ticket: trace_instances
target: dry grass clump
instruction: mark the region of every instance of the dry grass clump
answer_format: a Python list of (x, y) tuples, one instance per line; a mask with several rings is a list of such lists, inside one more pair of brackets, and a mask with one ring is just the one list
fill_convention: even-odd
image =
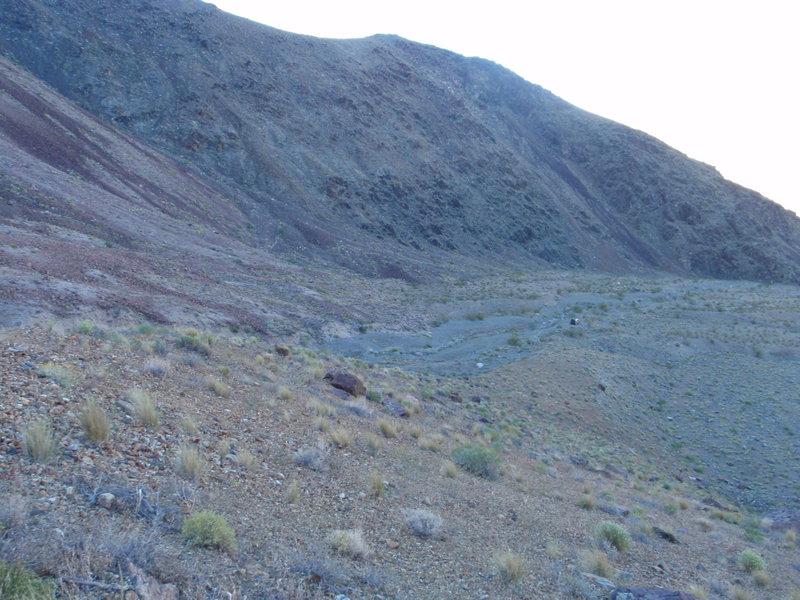
[(208, 388), (216, 394), (221, 397), (227, 398), (231, 395), (231, 390), (229, 386), (218, 378), (213, 376), (207, 376), (205, 379), (205, 383)]
[(580, 560), (582, 568), (589, 572), (602, 577), (609, 578), (613, 576), (616, 572), (608, 556), (602, 551), (597, 549), (583, 551), (580, 556)]
[(144, 425), (152, 427), (158, 426), (160, 422), (160, 415), (155, 403), (151, 396), (144, 390), (137, 388), (132, 388), (126, 391), (126, 397), (132, 408), (134, 414)]
[(422, 434), (422, 428), (417, 424), (413, 424), (408, 430), (410, 435), (415, 439), (419, 439)]
[(48, 462), (52, 459), (56, 452), (57, 444), (51, 425), (45, 420), (41, 420), (30, 425), (24, 428), (22, 432), (23, 444), (25, 452), (33, 461), (44, 463)]
[(175, 461), (175, 468), (178, 475), (186, 479), (197, 481), (201, 478), (206, 466), (205, 461), (195, 447), (191, 446), (182, 446), (178, 451)]
[(790, 529), (785, 532), (784, 536), (784, 540), (786, 544), (790, 547), (794, 547), (797, 543), (798, 539), (798, 532), (794, 529)]
[(688, 592), (700, 600), (707, 600), (708, 596), (708, 592), (705, 586), (698, 584), (690, 584), (687, 589)]
[(314, 399), (309, 402), (309, 406), (314, 412), (317, 416), (322, 417), (330, 417), (336, 414), (334, 407), (321, 401)]
[(398, 434), (398, 430), (396, 426), (389, 420), (384, 418), (379, 418), (377, 424), (382, 435), (387, 438), (396, 438)]
[(256, 457), (253, 453), (246, 449), (238, 451), (233, 455), (232, 460), (237, 464), (243, 467), (248, 470), (252, 470), (256, 467), (257, 461)]
[(765, 587), (771, 584), (771, 577), (767, 571), (763, 570), (757, 570), (752, 573), (754, 582), (760, 587)]
[(595, 532), (597, 538), (610, 544), (619, 551), (623, 552), (629, 548), (632, 542), (631, 537), (627, 530), (620, 525), (611, 521), (601, 521), (597, 526)]
[(435, 535), (441, 528), (443, 524), (443, 519), (438, 515), (430, 511), (422, 509), (402, 509), (405, 524), (410, 528), (413, 533), (419, 537), (429, 537)]
[(545, 548), (545, 552), (550, 559), (554, 560), (558, 559), (561, 555), (561, 549), (557, 543), (551, 541), (546, 544)]
[(359, 528), (352, 530), (334, 530), (329, 536), (328, 540), (332, 548), (336, 551), (356, 559), (361, 559), (365, 558), (371, 554), (371, 550), (363, 538), (363, 533)]
[(60, 365), (53, 362), (46, 362), (37, 368), (37, 374), (41, 377), (45, 377), (50, 379), (62, 387), (71, 387), (75, 382), (76, 377), (75, 374), (74, 369), (68, 366)]
[(762, 555), (761, 555), (752, 549), (745, 549), (738, 555), (738, 563), (743, 570), (749, 573), (753, 573), (756, 571), (763, 571), (766, 566), (766, 562)]
[(493, 554), (492, 561), (501, 580), (505, 583), (517, 583), (524, 577), (526, 572), (524, 559), (521, 555), (511, 551), (498, 551)]
[(300, 495), (300, 489), (299, 485), (296, 480), (293, 480), (287, 488), (286, 495), (286, 502), (290, 504), (294, 504), (299, 499)]
[(741, 587), (737, 586), (733, 586), (728, 593), (730, 600), (753, 600), (752, 594), (745, 589)]
[(181, 427), (186, 434), (193, 436), (197, 436), (199, 433), (199, 427), (194, 417), (187, 415), (181, 418)]
[(375, 456), (382, 447), (383, 443), (379, 437), (373, 434), (368, 434), (365, 439), (365, 444), (366, 450), (370, 455)]
[(162, 377), (169, 371), (170, 363), (166, 360), (157, 357), (155, 358), (151, 358), (146, 361), (143, 367), (143, 371), (157, 377)]
[(322, 432), (329, 432), (331, 429), (331, 425), (327, 418), (323, 417), (317, 417), (314, 422), (315, 428)]
[(459, 470), (457, 466), (453, 461), (449, 460), (445, 460), (442, 464), (441, 471), (444, 476), (451, 478), (455, 478), (458, 476)]
[(291, 389), (286, 386), (279, 386), (277, 392), (279, 398), (284, 401), (289, 401), (292, 397), (292, 393)]
[(700, 528), (702, 531), (707, 532), (712, 531), (714, 528), (713, 524), (710, 520), (703, 518), (699, 518), (694, 521)]
[(226, 552), (234, 550), (236, 546), (234, 532), (228, 525), (224, 517), (212, 511), (201, 511), (191, 515), (184, 520), (182, 528), (182, 535), (190, 545), (216, 548)]
[(588, 510), (592, 510), (595, 508), (597, 503), (596, 498), (588, 494), (581, 496), (578, 502), (578, 506), (583, 509)]
[(440, 436), (424, 436), (418, 439), (418, 446), (423, 449), (428, 450), (435, 452), (440, 452), (443, 448), (443, 442)]
[(373, 472), (369, 474), (368, 479), (368, 487), (370, 491), (370, 494), (377, 498), (379, 498), (383, 496), (385, 492), (385, 482), (384, 478), (381, 474)]
[(84, 431), (89, 439), (95, 442), (106, 440), (110, 432), (110, 421), (105, 411), (96, 400), (89, 400), (84, 402), (81, 408), (79, 418), (80, 423)]
[(352, 436), (346, 429), (342, 428), (337, 428), (331, 431), (330, 436), (331, 440), (337, 447), (342, 448), (348, 447), (352, 442)]

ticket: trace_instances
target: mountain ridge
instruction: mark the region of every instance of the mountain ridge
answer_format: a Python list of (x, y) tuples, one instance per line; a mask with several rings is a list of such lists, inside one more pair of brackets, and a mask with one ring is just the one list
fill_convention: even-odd
[[(1, 51), (83, 107), (204, 173), (212, 185), (225, 187), (250, 216), (253, 246), (271, 244), (280, 231), (286, 232), (275, 251), (304, 253), (372, 275), (408, 269), (410, 255), (432, 253), (444, 261), (467, 257), (488, 264), (598, 268), (611, 271), (658, 270), (715, 277), (800, 282), (800, 218), (755, 193), (724, 180), (712, 167), (693, 161), (646, 134), (582, 111), (496, 64), (385, 35), (355, 40), (327, 40), (283, 32), (229, 15), (199, 1), (106, 3), (94, 0), (4, 2)], [(362, 237), (385, 248), (402, 265), (388, 267), (362, 251)]]

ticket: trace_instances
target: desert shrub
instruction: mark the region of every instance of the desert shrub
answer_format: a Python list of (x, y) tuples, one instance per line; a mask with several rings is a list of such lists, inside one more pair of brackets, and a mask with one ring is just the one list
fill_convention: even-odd
[(315, 399), (309, 403), (309, 407), (320, 417), (325, 417), (334, 416), (336, 413), (335, 409), (330, 405)]
[(492, 480), (497, 479), (499, 475), (500, 455), (495, 451), (475, 443), (468, 443), (458, 447), (453, 450), (452, 455), (454, 462), (465, 470), (484, 478)]
[(76, 323), (75, 327), (75, 331), (83, 335), (91, 335), (95, 333), (96, 329), (94, 323), (90, 320), (83, 320)]
[(33, 423), (22, 430), (23, 445), (26, 453), (33, 461), (44, 463), (49, 461), (53, 458), (57, 446), (51, 425), (46, 421), (43, 420)]
[(369, 454), (373, 456), (382, 448), (382, 443), (379, 437), (373, 434), (369, 434), (366, 436), (365, 443), (366, 449)]
[(0, 599), (5, 600), (48, 600), (53, 597), (52, 584), (48, 581), (41, 578), (31, 571), (18, 564), (0, 561)]
[(752, 573), (754, 582), (760, 587), (764, 587), (768, 586), (771, 582), (771, 577), (766, 571), (762, 570), (757, 570)]
[(509, 551), (500, 551), (493, 554), (492, 561), (501, 580), (506, 583), (516, 583), (524, 577), (526, 571), (523, 557), (519, 554)]
[(441, 528), (443, 524), (443, 519), (438, 515), (430, 511), (422, 509), (402, 509), (405, 524), (411, 529), (414, 534), (420, 537), (429, 537), (436, 534)]
[(292, 393), (291, 389), (286, 386), (279, 386), (278, 391), (277, 389), (278, 397), (282, 400), (287, 401), (292, 398)]
[(598, 525), (595, 532), (598, 539), (606, 541), (621, 552), (627, 550), (631, 544), (631, 536), (625, 528), (618, 524), (611, 521), (601, 521)]
[(419, 439), (422, 434), (422, 428), (417, 424), (413, 424), (408, 430), (410, 435), (415, 439)]
[(699, 518), (694, 521), (700, 528), (702, 531), (707, 532), (713, 530), (713, 526), (712, 522), (707, 519), (703, 518)]
[(216, 394), (221, 397), (225, 397), (226, 398), (230, 396), (231, 390), (229, 386), (218, 378), (213, 376), (207, 376), (205, 379), (205, 383), (208, 388)]
[(377, 422), (379, 429), (383, 436), (390, 438), (396, 438), (398, 434), (397, 427), (393, 424), (389, 420), (384, 418), (380, 418)]
[(424, 436), (419, 438), (418, 442), (418, 446), (423, 449), (432, 451), (433, 452), (438, 452), (442, 450), (442, 446), (443, 440), (441, 436), (435, 435), (430, 436)]
[(300, 495), (300, 489), (297, 481), (293, 480), (287, 488), (286, 495), (286, 500), (288, 504), (293, 504), (299, 499)]
[(790, 529), (785, 532), (784, 537), (785, 542), (789, 547), (793, 547), (797, 544), (798, 536), (798, 532), (794, 529)]
[(333, 549), (338, 552), (356, 559), (365, 558), (371, 554), (371, 550), (363, 538), (363, 532), (359, 529), (353, 530), (334, 530), (330, 535), (328, 539)]
[(381, 474), (372, 472), (368, 478), (368, 486), (371, 494), (377, 498), (382, 497), (385, 491), (385, 483), (384, 478)]
[(458, 468), (454, 462), (450, 460), (445, 460), (442, 464), (441, 471), (444, 476), (451, 478), (456, 478), (458, 474)]
[(143, 371), (157, 377), (163, 377), (167, 372), (169, 368), (169, 362), (160, 358), (150, 358), (144, 363)]
[(602, 551), (597, 549), (583, 551), (580, 556), (580, 560), (582, 568), (587, 571), (596, 575), (607, 578), (611, 577), (615, 574), (615, 570), (608, 556)]
[(591, 510), (595, 508), (597, 503), (596, 499), (592, 495), (586, 494), (580, 498), (578, 502), (578, 506), (586, 510)]
[(144, 390), (137, 388), (131, 388), (126, 393), (126, 398), (131, 405), (135, 416), (146, 426), (155, 427), (160, 423), (160, 415), (155, 403), (151, 396)]
[(706, 588), (702, 585), (698, 584), (691, 584), (687, 588), (688, 592), (700, 600), (707, 600), (708, 596), (708, 592)]
[(110, 430), (110, 423), (107, 414), (97, 401), (93, 400), (88, 400), (82, 405), (79, 417), (80, 424), (90, 440), (97, 442), (105, 440), (108, 438)]
[(37, 368), (37, 374), (41, 377), (45, 377), (50, 379), (62, 387), (71, 387), (75, 382), (76, 376), (73, 368), (68, 366), (60, 365), (53, 362), (46, 362)]
[(741, 587), (737, 586), (730, 587), (728, 594), (730, 600), (753, 600), (753, 596), (745, 589)]
[(758, 553), (754, 550), (750, 549), (745, 549), (738, 555), (738, 563), (742, 569), (749, 573), (765, 569), (766, 565), (765, 559)]
[(330, 432), (330, 437), (336, 446), (340, 448), (344, 448), (348, 446), (352, 443), (352, 436), (346, 429), (342, 428), (337, 428)]
[(198, 335), (194, 335), (190, 332), (181, 334), (176, 341), (176, 345), (179, 347), (189, 351), (195, 352), (204, 356), (210, 356), (211, 352), (211, 344), (204, 340)]
[(375, 390), (368, 390), (366, 396), (367, 400), (368, 400), (372, 402), (380, 403), (382, 399), (381, 396), (380, 392), (379, 392)]
[(186, 479), (197, 481), (201, 478), (206, 466), (205, 461), (195, 447), (191, 446), (182, 446), (178, 451), (175, 461), (175, 468), (178, 475)]
[(181, 427), (186, 434), (193, 436), (197, 436), (199, 433), (199, 429), (198, 424), (194, 417), (187, 415), (181, 418)]
[(248, 470), (253, 470), (257, 463), (256, 457), (253, 453), (246, 449), (241, 450), (236, 452), (233, 456), (233, 461), (237, 464), (243, 467)]
[(663, 508), (664, 512), (670, 515), (675, 515), (678, 513), (679, 509), (678, 505), (674, 503), (666, 503)]
[(315, 471), (323, 471), (327, 470), (327, 455), (324, 449), (317, 447), (306, 447), (299, 450), (294, 454), (293, 459), (295, 464), (309, 468)]
[(236, 547), (234, 532), (228, 525), (224, 517), (212, 511), (201, 511), (191, 515), (184, 520), (182, 530), (182, 535), (190, 545), (216, 548), (226, 552), (231, 551)]

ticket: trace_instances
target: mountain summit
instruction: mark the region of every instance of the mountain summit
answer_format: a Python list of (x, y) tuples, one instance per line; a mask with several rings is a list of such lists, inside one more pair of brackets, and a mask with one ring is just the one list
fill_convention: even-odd
[(0, 52), (88, 111), (188, 165), (247, 215), (250, 245), (317, 257), (372, 275), (406, 277), (432, 256), (448, 262), (596, 268), (614, 271), (659, 270), (725, 278), (800, 282), (800, 219), (774, 203), (721, 177), (714, 168), (690, 159), (648, 135), (578, 109), (495, 63), (384, 35), (357, 40), (329, 40), (287, 33), (230, 15), (198, 0), (0, 0)]

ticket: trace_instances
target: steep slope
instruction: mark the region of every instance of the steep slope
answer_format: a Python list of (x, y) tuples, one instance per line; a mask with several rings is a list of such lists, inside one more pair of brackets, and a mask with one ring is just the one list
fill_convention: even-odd
[[(81, 110), (28, 73), (0, 58), (0, 287), (0, 326), (19, 323), (42, 309), (62, 316), (95, 309), (115, 317), (128, 310), (152, 320), (244, 325), (265, 333), (283, 329), (285, 321), (316, 323), (346, 314), (355, 319), (360, 308), (367, 309), (371, 302), (363, 298), (358, 308), (335, 273), (320, 273), (311, 268), (299, 269), (245, 243), (252, 237), (246, 225), (255, 218), (266, 224), (268, 218), (244, 198), (237, 202), (209, 187), (182, 165)], [(334, 299), (309, 287), (335, 286), (341, 290)]]
[(286, 242), (276, 249), (311, 252), (370, 274), (394, 275), (399, 269), (370, 253), (354, 252), (351, 243), (377, 244), (402, 262), (418, 250), (493, 263), (549, 264), (623, 270), (652, 268), (729, 278), (800, 282), (800, 219), (757, 194), (726, 181), (711, 167), (691, 160), (649, 136), (581, 111), (497, 65), (385, 35), (359, 40), (325, 40), (286, 33), (231, 16), (197, 0), (123, 0), (1, 0), (0, 51), (85, 108), (204, 171), (215, 183), (241, 189), (273, 218), (253, 218), (254, 234), (263, 241), (287, 230)]

